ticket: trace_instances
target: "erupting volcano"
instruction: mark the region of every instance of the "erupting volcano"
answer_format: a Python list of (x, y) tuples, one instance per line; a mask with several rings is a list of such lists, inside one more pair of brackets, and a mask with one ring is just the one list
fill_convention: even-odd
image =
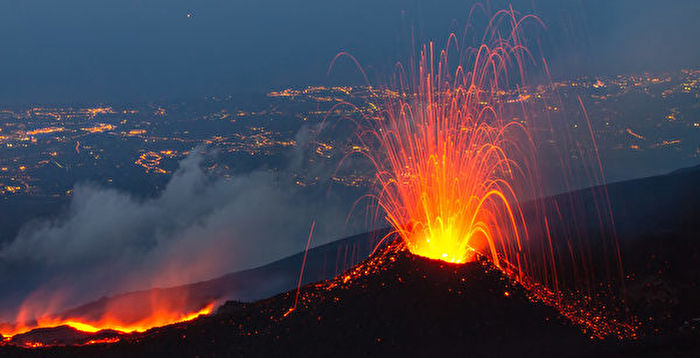
[[(385, 218), (394, 230), (387, 237), (397, 235), (413, 254), (452, 263), (464, 263), (485, 255), (497, 267), (575, 320), (594, 330), (601, 337), (613, 334), (622, 337), (634, 337), (632, 325), (605, 318), (621, 288), (622, 264), (607, 193), (594, 135), (582, 101), (579, 100), (581, 116), (588, 125), (587, 137), (574, 137), (570, 132), (572, 120), (546, 109), (560, 107), (556, 99), (544, 96), (541, 89), (549, 85), (530, 83), (531, 70), (539, 80), (548, 78), (547, 62), (528, 48), (525, 26), (544, 28), (542, 21), (534, 15), (521, 16), (511, 8), (495, 13), (474, 46), (466, 41), (474, 27), (468, 25), (462, 37), (451, 33), (443, 49), (437, 51), (432, 41), (422, 47), (417, 58), (407, 66), (397, 63), (393, 88), (375, 99), (383, 104), (380, 117), (363, 117), (358, 123), (357, 148), (371, 148), (355, 152), (369, 158), (376, 170), (377, 191), (370, 198), (376, 202), (376, 216)], [(576, 180), (586, 186), (599, 185), (593, 192), (593, 213), (582, 205), (580, 197), (545, 198), (558, 187), (571, 191)], [(545, 162), (557, 162), (558, 170), (545, 170)], [(594, 297), (608, 296), (605, 305)], [(469, 17), (479, 11), (475, 6)], [(585, 168), (578, 174), (574, 167)]]
[[(369, 148), (369, 152), (360, 152), (370, 158), (376, 170), (378, 215), (383, 215), (394, 230), (384, 238), (397, 234), (412, 254), (453, 263), (467, 263), (482, 255), (488, 257), (494, 265), (526, 286), (549, 294), (545, 301), (561, 303), (564, 293), (592, 287), (598, 281), (591, 258), (590, 243), (581, 240), (582, 233), (571, 216), (579, 215), (572, 201), (568, 210), (558, 202), (546, 202), (542, 197), (547, 185), (538, 163), (543, 140), (565, 142), (566, 131), (560, 132), (552, 122), (561, 119), (538, 118), (533, 107), (541, 104), (525, 103), (536, 92), (528, 82), (527, 69), (539, 66), (546, 70), (546, 62), (538, 59), (527, 47), (523, 28), (527, 25), (544, 26), (537, 17), (530, 15), (521, 17), (512, 9), (498, 11), (490, 20), (479, 43), (470, 46), (465, 40), (470, 33), (450, 35), (444, 49), (436, 51), (433, 42), (423, 46), (418, 57), (407, 66), (397, 65), (395, 87), (375, 99), (383, 104), (379, 118), (364, 118), (358, 132), (359, 148)], [(36, 305), (23, 308), (17, 316), (16, 323), (4, 326), (0, 332), (7, 338), (38, 328), (67, 325), (85, 333), (109, 330), (128, 333), (188, 320), (212, 312), (213, 303), (194, 307), (184, 298), (158, 297), (148, 303), (130, 302), (119, 307), (108, 307), (96, 316), (84, 317), (67, 314), (37, 314)], [(601, 226), (608, 220), (605, 197), (601, 196), (597, 202), (601, 209), (598, 213)], [(631, 333), (607, 327), (594, 333), (603, 336), (613, 332), (620, 335)], [(549, 120), (542, 137), (534, 135)], [(544, 148), (548, 151), (566, 151), (570, 148)], [(568, 167), (567, 159), (560, 157), (564, 170)], [(524, 208), (524, 200), (530, 200), (528, 213)], [(552, 239), (555, 229), (558, 236), (558, 244)], [(569, 254), (569, 261), (559, 258), (565, 253)], [(599, 323), (587, 323), (591, 327), (599, 327)], [(145, 304), (145, 309), (134, 309)]]
[[(592, 126), (581, 98), (576, 109), (580, 114), (575, 124), (557, 109), (562, 106), (553, 89), (544, 57), (530, 48), (525, 28), (546, 28), (537, 16), (519, 14), (511, 8), (489, 15), (483, 32), (475, 33), (471, 21), (481, 7), (472, 8), (464, 34), (450, 34), (441, 50), (431, 41), (419, 48), (417, 56), (406, 65), (397, 63), (392, 83), (370, 96), (380, 110), (369, 115), (355, 111), (349, 116), (357, 130), (349, 147), (356, 148), (342, 160), (356, 154), (370, 161), (376, 190), (362, 198), (370, 200), (369, 210), (385, 229), (377, 239), (377, 245), (368, 259), (337, 277), (304, 286), (303, 281), (311, 237), (307, 241), (296, 290), (253, 303), (228, 302), (215, 311), (221, 297), (173, 295), (171, 291), (154, 291), (145, 302), (142, 296), (94, 304), (61, 313), (47, 312), (35, 296), (22, 307), (13, 324), (0, 324), (0, 331), (5, 343), (28, 348), (55, 344), (56, 352), (71, 356), (73, 346), (95, 343), (120, 343), (87, 347), (78, 352), (87, 355), (107, 352), (115, 356), (159, 346), (175, 351), (180, 343), (192, 350), (175, 354), (199, 353), (194, 346), (206, 346), (211, 355), (275, 354), (275, 348), (295, 349), (301, 340), (317, 336), (341, 341), (340, 327), (349, 327), (366, 352), (413, 352), (404, 342), (419, 339), (423, 329), (448, 353), (462, 352), (462, 348), (448, 345), (465, 337), (488, 340), (475, 351), (489, 354), (500, 331), (521, 345), (533, 344), (540, 332), (565, 339), (552, 345), (560, 352), (573, 347), (590, 347), (589, 338), (638, 339), (638, 320), (627, 310), (622, 260), (611, 203)], [(33, 338), (38, 330), (66, 326), (86, 334), (79, 342)], [(511, 354), (518, 349), (503, 344), (497, 350)], [(569, 129), (580, 124), (585, 130), (574, 135)], [(316, 355), (329, 348), (322, 341), (316, 348)], [(396, 330), (382, 324), (401, 322)], [(382, 344), (398, 346), (398, 350), (386, 350)], [(342, 102), (336, 108), (355, 105)], [(347, 54), (341, 52), (330, 64)], [(549, 346), (536, 350), (547, 353)]]

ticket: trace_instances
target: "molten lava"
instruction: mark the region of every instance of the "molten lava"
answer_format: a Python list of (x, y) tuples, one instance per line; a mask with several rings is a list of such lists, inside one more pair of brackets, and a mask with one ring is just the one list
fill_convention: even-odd
[[(513, 179), (514, 163), (510, 161), (505, 150), (508, 131), (522, 129), (517, 123), (509, 124), (495, 122), (489, 124), (486, 117), (495, 115), (490, 107), (474, 105), (482, 101), (476, 91), (449, 91), (434, 98), (428, 85), (424, 93), (419, 94), (418, 104), (403, 106), (412, 110), (399, 112), (398, 117), (390, 117), (388, 123), (391, 128), (381, 132), (384, 145), (389, 154), (389, 167), (386, 176), (381, 176), (384, 187), (381, 204), (387, 213), (387, 218), (414, 254), (455, 263), (471, 261), (475, 248), (490, 250), (497, 266), (499, 262), (495, 238), (502, 240), (501, 245), (518, 245), (507, 248), (509, 252), (520, 248), (519, 227), (524, 224), (520, 219), (516, 195), (510, 183)], [(419, 124), (411, 123), (408, 112), (418, 117)], [(411, 133), (401, 133), (407, 129)]]
[(146, 317), (136, 322), (125, 322), (118, 317), (107, 316), (97, 321), (85, 321), (78, 318), (58, 319), (50, 317), (39, 318), (35, 325), (28, 325), (20, 324), (13, 330), (0, 332), (4, 336), (12, 336), (23, 333), (38, 328), (65, 326), (72, 327), (80, 331), (92, 333), (108, 329), (126, 333), (139, 332), (143, 332), (154, 327), (159, 327), (176, 323), (192, 320), (202, 315), (206, 315), (212, 312), (214, 305), (210, 304), (198, 311), (190, 313), (174, 312), (163, 311), (154, 313), (153, 316)]
[[(507, 82), (509, 64), (520, 60), (517, 32), (514, 27), (510, 37), (500, 38), (492, 45), (484, 44), (473, 51), (470, 59), (449, 70), (450, 44), (437, 55), (432, 43), (423, 47), (413, 79), (416, 87), (401, 91), (397, 99), (387, 101), (385, 118), (377, 123), (374, 131), (382, 157), (375, 160), (380, 184), (378, 200), (389, 222), (414, 254), (455, 263), (463, 263), (473, 259), (475, 251), (489, 252), (495, 264), (518, 262), (526, 229), (518, 198), (522, 185), (532, 179), (527, 176), (530, 158), (534, 148), (526, 126), (514, 118), (505, 117), (503, 109), (504, 99), (502, 86)], [(455, 35), (450, 38), (457, 44)], [(459, 58), (465, 58), (461, 52)]]
[[(596, 208), (594, 220), (600, 224), (600, 232), (593, 232), (578, 223), (592, 220), (577, 216), (581, 205), (574, 196), (543, 200), (544, 175), (538, 164), (541, 149), (552, 143), (563, 143), (557, 153), (574, 153), (565, 143), (575, 143), (575, 155), (557, 156), (566, 177), (571, 174), (568, 157), (585, 157), (581, 143), (556, 130), (551, 117), (544, 118), (549, 126), (537, 127), (529, 103), (540, 96), (527, 86), (525, 67), (536, 65), (535, 57), (524, 44), (521, 29), (525, 22), (541, 23), (535, 16), (520, 17), (511, 9), (497, 12), (492, 18), (480, 43), (475, 47), (464, 46), (453, 33), (444, 49), (436, 52), (432, 43), (423, 46), (418, 58), (407, 70), (399, 65), (396, 88), (380, 99), (385, 102), (380, 117), (367, 118), (358, 135), (357, 153), (368, 157), (375, 166), (378, 186), (375, 199), (394, 231), (412, 254), (454, 263), (473, 261), (477, 254), (489, 257), (495, 266), (544, 301), (559, 308), (566, 316), (597, 332), (627, 336), (635, 330), (623, 324), (608, 324), (591, 309), (581, 309), (581, 304), (566, 302), (564, 285), (571, 295), (589, 300), (602, 272), (609, 277), (614, 270), (605, 262), (597, 266), (594, 260), (596, 251), (616, 253), (620, 277), (622, 272), (618, 246), (610, 250), (602, 232), (611, 219), (605, 188), (593, 190), (594, 201), (603, 204)], [(145, 302), (135, 300), (117, 307), (108, 307), (97, 315), (71, 315), (37, 314), (36, 306), (23, 309), (13, 325), (0, 326), (0, 334), (7, 338), (41, 327), (69, 326), (85, 333), (109, 329), (124, 332), (141, 332), (150, 328), (190, 320), (212, 311), (214, 303), (194, 308), (184, 295), (180, 300), (167, 297)], [(367, 275), (369, 268), (382, 266), (385, 257), (373, 257), (368, 264), (329, 284), (328, 289), (347, 284), (360, 274)], [(283, 317), (287, 317), (308, 299), (299, 296), (306, 259), (305, 255), (296, 295)], [(602, 244), (596, 247), (589, 241), (591, 237), (600, 237)], [(528, 213), (524, 208), (524, 199), (532, 200)], [(602, 166), (595, 150), (595, 158), (602, 177)], [(587, 117), (591, 138), (593, 132)], [(368, 153), (361, 148), (372, 148)]]
[[(369, 159), (376, 170), (376, 192), (368, 196), (376, 203), (376, 217), (384, 216), (394, 231), (379, 242), (396, 235), (413, 254), (454, 263), (466, 263), (481, 255), (487, 257), (499, 269), (538, 296), (584, 326), (594, 326), (595, 305), (608, 308), (622, 301), (607, 304), (596, 302), (591, 297), (609, 296), (623, 285), (622, 264), (601, 163), (591, 124), (579, 97), (581, 112), (589, 131), (572, 133), (570, 128), (577, 128), (563, 114), (561, 98), (550, 80), (546, 60), (528, 48), (524, 27), (544, 28), (544, 24), (534, 15), (522, 16), (510, 8), (491, 15), (483, 35), (471, 34), (472, 24), (467, 25), (462, 38), (451, 33), (444, 48), (436, 51), (432, 42), (422, 46), (417, 57), (404, 67), (399, 62), (391, 88), (377, 92), (376, 101), (382, 103), (380, 113), (351, 120), (358, 125), (356, 148), (370, 148), (353, 152)], [(582, 187), (591, 187), (589, 202), (570, 192)], [(632, 328), (614, 323), (617, 328), (603, 331), (629, 336)], [(540, 84), (529, 83), (529, 70), (538, 70), (536, 77), (545, 80)], [(569, 194), (547, 197), (558, 190)], [(466, 43), (471, 37), (477, 45)], [(578, 302), (587, 302), (585, 308)]]
[[(71, 327), (81, 332), (94, 333), (105, 330), (117, 331), (123, 333), (143, 332), (149, 329), (192, 320), (200, 316), (210, 314), (214, 308), (214, 303), (208, 304), (204, 307), (190, 312), (176, 302), (167, 302), (161, 299), (157, 302), (132, 302), (128, 300), (123, 304), (108, 306), (105, 311), (96, 315), (90, 314), (71, 316), (69, 314), (43, 315), (41, 317), (29, 319), (30, 312), (26, 310), (21, 311), (15, 324), (0, 324), (0, 334), (8, 340), (15, 336), (37, 329), (65, 326)], [(115, 339), (100, 339), (93, 342), (98, 343), (111, 342)], [(126, 306), (134, 304), (131, 309)]]

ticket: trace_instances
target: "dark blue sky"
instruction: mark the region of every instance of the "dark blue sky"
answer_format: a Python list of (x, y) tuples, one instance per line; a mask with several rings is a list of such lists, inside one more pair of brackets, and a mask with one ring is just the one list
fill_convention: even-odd
[[(0, 104), (48, 102), (136, 101), (268, 90), (274, 88), (327, 82), (326, 69), (333, 56), (341, 50), (351, 51), (377, 79), (395, 61), (407, 55), (400, 50), (408, 37), (407, 24), (415, 26), (423, 37), (443, 41), (449, 31), (457, 28), (455, 22), (463, 24), (472, 2), (453, 0), (188, 0), (1, 0), (0, 5)], [(555, 76), (564, 78), (570, 74), (651, 71), (699, 66), (700, 62), (700, 21), (700, 2), (696, 0), (657, 1), (653, 0), (551, 0), (547, 1), (517, 0), (512, 3), (516, 9), (540, 15), (550, 28), (542, 39)], [(337, 79), (343, 79), (346, 69), (340, 68)], [(497, 1), (491, 7), (501, 8)]]

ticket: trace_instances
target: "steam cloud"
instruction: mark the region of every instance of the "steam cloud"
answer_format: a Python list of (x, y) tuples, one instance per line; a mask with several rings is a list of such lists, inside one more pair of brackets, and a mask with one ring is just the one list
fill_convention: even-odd
[(21, 303), (28, 297), (40, 299), (56, 309), (63, 309), (101, 296), (133, 290), (182, 284), (210, 278), (233, 271), (253, 267), (303, 250), (312, 220), (317, 220), (313, 243), (317, 245), (362, 230), (361, 225), (345, 225), (351, 201), (331, 192), (329, 197), (324, 187), (311, 194), (269, 170), (257, 170), (227, 179), (213, 178), (202, 170), (201, 165), (207, 154), (195, 149), (190, 156), (183, 160), (164, 190), (154, 198), (141, 199), (124, 192), (88, 184), (77, 185), (67, 213), (58, 219), (35, 222), (24, 226), (17, 238), (0, 250), (0, 321), (13, 319)]

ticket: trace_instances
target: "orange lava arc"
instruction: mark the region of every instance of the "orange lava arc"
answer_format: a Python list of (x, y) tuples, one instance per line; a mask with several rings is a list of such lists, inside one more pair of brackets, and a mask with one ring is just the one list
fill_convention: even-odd
[[(387, 218), (414, 254), (455, 263), (463, 263), (471, 260), (476, 249), (488, 248), (493, 254), (494, 264), (499, 265), (495, 238), (507, 235), (512, 239), (502, 241), (501, 245), (516, 245), (506, 248), (510, 251), (519, 249), (521, 223), (516, 194), (511, 184), (517, 164), (508, 158), (506, 148), (510, 145), (507, 133), (522, 129), (517, 123), (499, 123), (493, 109), (487, 106), (474, 106), (472, 102), (482, 102), (475, 91), (450, 90), (439, 95), (433, 94), (431, 88), (426, 88), (409, 111), (402, 110), (397, 117), (390, 117), (391, 130), (382, 131), (382, 139), (389, 154), (389, 169), (383, 173), (384, 190), (381, 202), (387, 213)], [(411, 121), (408, 113), (418, 117), (419, 125), (403, 123)], [(402, 129), (411, 128), (411, 133), (402, 133)], [(491, 116), (492, 122), (486, 121)]]
[(398, 83), (412, 83), (388, 98), (384, 115), (373, 125), (372, 132), (379, 147), (377, 156), (372, 158), (377, 168), (377, 178), (380, 185), (377, 200), (388, 221), (414, 254), (455, 263), (462, 263), (472, 260), (475, 252), (489, 254), (497, 267), (505, 263), (518, 269), (523, 244), (527, 231), (518, 197), (533, 182), (529, 170), (534, 151), (534, 144), (526, 126), (515, 117), (505, 116), (503, 108), (507, 95), (514, 96), (505, 89), (510, 75), (507, 69), (522, 60), (522, 48), (519, 44), (515, 25), (508, 37), (499, 37), (492, 43), (459, 52), (460, 64), (452, 67), (447, 63), (458, 43), (455, 35), (451, 36), (446, 48), (437, 53), (432, 42), (422, 48), (416, 67), (406, 81), (402, 76)]

